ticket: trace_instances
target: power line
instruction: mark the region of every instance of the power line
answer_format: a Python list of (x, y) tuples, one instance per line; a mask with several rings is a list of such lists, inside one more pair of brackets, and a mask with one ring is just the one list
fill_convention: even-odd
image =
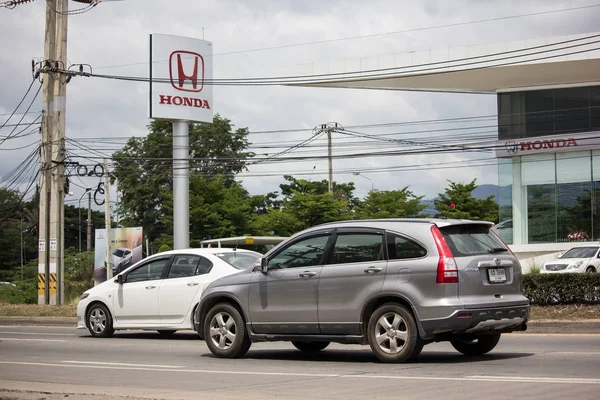
[(6, 119), (2, 125), (1, 124), (0, 129), (4, 128), (4, 127), (8, 122), (15, 114), (29, 93), (32, 87), (35, 82), (35, 79), (32, 81), (25, 94), (18, 104), (14, 110), (10, 115), (8, 119)]
[[(213, 57), (271, 50), (329, 43), (345, 41), (397, 34), (438, 29), (474, 24), (534, 16), (587, 9), (600, 7), (600, 3), (591, 5), (555, 10), (544, 11), (510, 16), (490, 18), (485, 19), (461, 22), (427, 27), (414, 28), (410, 29), (386, 32), (374, 34), (359, 35), (345, 38), (331, 39), (284, 45), (265, 47), (246, 50), (233, 51), (213, 54)], [(132, 66), (144, 65), (149, 62), (139, 62), (135, 63), (121, 64), (97, 67), (95, 69), (101, 69)], [(158, 60), (154, 63), (169, 61), (167, 60)]]

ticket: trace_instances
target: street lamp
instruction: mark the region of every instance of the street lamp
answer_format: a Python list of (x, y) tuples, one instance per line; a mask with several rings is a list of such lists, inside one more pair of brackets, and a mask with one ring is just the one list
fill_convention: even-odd
[(352, 174), (356, 176), (360, 176), (370, 181), (371, 183), (372, 188), (371, 191), (374, 191), (373, 181), (369, 178), (367, 176), (363, 175), (359, 172), (353, 172)]
[(91, 188), (87, 187), (89, 188), (85, 188), (85, 191), (79, 199), (78, 201), (78, 205), (79, 221), (78, 225), (79, 245), (79, 251), (81, 254), (82, 249), (81, 242), (81, 210), (80, 203), (82, 198), (90, 191), (91, 191)]

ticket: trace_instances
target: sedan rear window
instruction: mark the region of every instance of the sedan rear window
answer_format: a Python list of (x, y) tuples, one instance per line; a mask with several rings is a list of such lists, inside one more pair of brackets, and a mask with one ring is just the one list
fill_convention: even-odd
[(230, 252), (226, 252), (214, 254), (219, 258), (237, 269), (245, 269), (253, 265), (261, 256), (261, 254), (253, 252), (245, 252), (234, 251)]
[(444, 236), (452, 252), (455, 257), (477, 255), (495, 253), (500, 253), (508, 251), (506, 245), (491, 232), (489, 226), (485, 225), (476, 224), (470, 225), (467, 224), (463, 225), (453, 225), (439, 228)]

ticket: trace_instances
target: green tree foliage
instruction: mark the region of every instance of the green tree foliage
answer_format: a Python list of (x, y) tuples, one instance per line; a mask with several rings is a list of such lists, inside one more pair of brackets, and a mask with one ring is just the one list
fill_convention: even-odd
[(267, 212), (255, 215), (249, 227), (260, 234), (270, 234), (287, 236), (309, 227), (323, 223), (352, 218), (352, 210), (358, 201), (353, 195), (354, 183), (333, 183), (333, 195), (328, 192), (328, 180), (312, 181), (301, 179), (297, 179), (289, 175), (284, 175), (284, 179), (288, 182), (280, 185), (283, 198), (281, 202), (272, 202), (267, 204)]
[[(152, 240), (159, 238), (163, 234), (171, 235), (173, 223), (171, 219), (173, 182), (172, 169), (173, 144), (172, 123), (162, 120), (155, 120), (148, 126), (149, 132), (148, 136), (143, 138), (131, 138), (123, 149), (113, 154), (113, 159), (116, 164), (113, 174), (118, 183), (118, 189), (121, 194), (119, 212), (123, 217), (122, 223), (126, 226), (142, 226), (146, 235)], [(233, 184), (234, 175), (246, 169), (247, 158), (253, 157), (253, 153), (245, 151), (248, 145), (246, 128), (234, 129), (230, 121), (216, 114), (212, 124), (202, 123), (193, 123), (189, 125), (190, 160), (190, 181), (199, 176), (209, 180), (214, 177), (221, 177), (225, 182)], [(190, 197), (194, 197), (196, 188), (192, 188)], [(206, 222), (191, 220), (192, 224)], [(196, 201), (191, 198), (189, 203)]]
[[(476, 179), (467, 184), (456, 183), (449, 180), (449, 186), (445, 189), (445, 193), (439, 193), (440, 200), (434, 200), (435, 207), (439, 213), (437, 217), (447, 215), (448, 218), (478, 220), (498, 222), (498, 204), (493, 200), (495, 196), (493, 194), (485, 199), (477, 199), (472, 196), (472, 192), (477, 188)], [(451, 210), (451, 204), (455, 204), (455, 209)]]
[(355, 216), (357, 219), (380, 218), (391, 218), (418, 217), (421, 212), (427, 207), (420, 202), (424, 196), (417, 197), (406, 187), (402, 189), (390, 191), (371, 191), (363, 201), (356, 208), (356, 212)]

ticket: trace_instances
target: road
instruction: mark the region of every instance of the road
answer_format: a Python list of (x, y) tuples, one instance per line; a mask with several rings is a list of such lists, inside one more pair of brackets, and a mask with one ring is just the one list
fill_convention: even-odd
[(304, 355), (287, 343), (255, 343), (245, 358), (233, 360), (215, 359), (194, 332), (179, 332), (169, 338), (164, 338), (154, 332), (119, 332), (111, 339), (97, 339), (73, 328), (0, 326), (0, 399), (54, 399), (49, 395), (40, 396), (19, 392), (10, 392), (1, 389), (13, 389), (60, 393), (79, 393), (80, 397), (70, 395), (69, 399), (90, 398), (92, 393), (105, 398), (120, 396), (179, 399), (328, 399), (370, 399), (374, 398), (417, 399), (442, 398), (446, 400), (482, 397), (487, 399), (526, 398), (530, 400), (556, 398), (581, 399), (598, 399), (600, 391), (600, 335), (556, 335), (516, 334), (504, 335), (498, 347), (487, 356), (467, 358), (459, 354), (447, 343), (431, 344), (425, 347), (417, 362), (406, 364), (382, 364), (375, 359), (368, 346), (332, 345), (318, 355)]

